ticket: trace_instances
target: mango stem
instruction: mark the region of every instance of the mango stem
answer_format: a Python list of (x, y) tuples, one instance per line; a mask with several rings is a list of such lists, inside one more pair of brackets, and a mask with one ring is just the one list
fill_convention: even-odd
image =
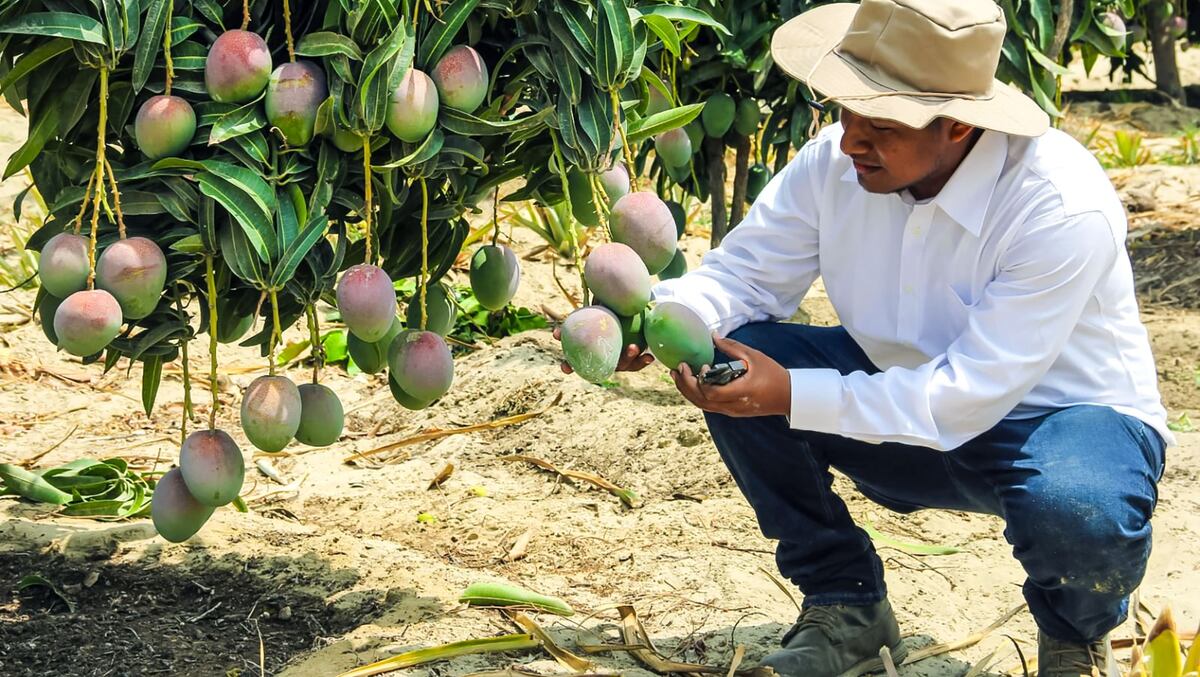
[(365, 186), (364, 195), (365, 208), (364, 213), (365, 244), (366, 250), (365, 263), (373, 264), (372, 225), (372, 176), (370, 156), (370, 144), (368, 139), (364, 137), (363, 148), (363, 166)]
[(215, 429), (215, 422), (219, 405), (219, 391), (217, 374), (218, 368), (217, 348), (218, 344), (218, 316), (216, 296), (216, 288), (214, 272), (213, 255), (210, 253), (205, 255), (206, 267), (206, 279), (208, 292), (210, 348), (210, 388), (212, 399), (212, 404), (209, 417), (209, 429)]
[(89, 257), (89, 272), (87, 280), (87, 290), (94, 289), (97, 236), (98, 234), (101, 197), (103, 192), (105, 160), (105, 137), (107, 121), (108, 78), (109, 74), (107, 68), (101, 67), (99, 76), (100, 84), (100, 106), (97, 133), (98, 137), (96, 155), (95, 180), (95, 192), (90, 236)]
[(638, 178), (635, 169), (633, 154), (628, 141), (622, 121), (622, 111), (620, 103), (620, 99), (618, 91), (614, 89), (610, 93), (613, 105), (614, 121), (620, 137), (631, 184), (631, 192), (638, 192)]
[(120, 202), (120, 195), (114, 173), (111, 165), (106, 157), (104, 162), (108, 179), (113, 195), (114, 203), (113, 207), (116, 213), (120, 239), (126, 239), (126, 228)]
[(169, 0), (166, 4), (166, 17), (163, 44), (166, 71), (164, 96), (171, 96), (174, 75), (173, 62), (171, 54), (172, 22), (173, 2)]
[(289, 0), (283, 0), (284, 15), (285, 21), (285, 30), (286, 40), (290, 62), (295, 62), (294, 43), (292, 33), (290, 15), (290, 5)]
[(273, 324), (269, 342), (269, 357), (270, 363), (269, 370), (269, 374), (274, 376), (276, 372), (276, 356), (275, 352), (277, 344), (281, 339), (281, 331), (278, 307), (277, 290), (272, 288), (269, 292), (270, 301), (272, 310)]
[(324, 349), (320, 339), (318, 319), (315, 309), (315, 304), (310, 304), (307, 309), (308, 321), (310, 333), (310, 343), (312, 347), (312, 353), (314, 361), (312, 381), (315, 384), (319, 383), (319, 379), (320, 369), (324, 362)]
[(422, 176), (420, 180), (422, 192), (422, 212), (421, 223), (422, 245), (422, 264), (420, 284), (420, 330), (425, 331), (427, 327), (427, 290), (429, 274), (428, 267), (428, 214), (429, 198), (426, 178)]

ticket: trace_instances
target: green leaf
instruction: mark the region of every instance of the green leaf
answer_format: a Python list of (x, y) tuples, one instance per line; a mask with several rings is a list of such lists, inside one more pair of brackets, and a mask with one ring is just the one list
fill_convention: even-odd
[(732, 37), (732, 33), (721, 23), (704, 11), (690, 7), (662, 4), (658, 4), (648, 7), (638, 7), (643, 19), (650, 16), (656, 16), (682, 22), (686, 24), (694, 24), (708, 27), (726, 36)]
[(1070, 70), (1053, 61), (1049, 57), (1042, 53), (1038, 47), (1030, 39), (1025, 40), (1026, 45), (1029, 56), (1033, 58), (1036, 62), (1048, 71), (1059, 77), (1068, 75)]
[(50, 105), (38, 110), (32, 124), (26, 141), (9, 159), (2, 178), (6, 180), (22, 170), (32, 162), (41, 152), (44, 146), (58, 130), (59, 122), (59, 107), (55, 105)]
[(213, 146), (237, 137), (246, 134), (262, 129), (267, 125), (265, 114), (258, 103), (262, 96), (223, 115), (215, 122), (209, 136), (208, 146)]
[(6, 91), (15, 84), (23, 79), (48, 61), (61, 54), (72, 49), (70, 40), (57, 38), (42, 44), (24, 55), (14, 64), (13, 68), (0, 79), (0, 91)]
[(953, 547), (911, 543), (905, 542), (884, 534), (875, 529), (870, 522), (860, 525), (871, 539), (881, 545), (894, 548), (903, 552), (914, 555), (948, 555), (960, 553), (961, 549)]
[(444, 154), (455, 154), (460, 155), (475, 162), (483, 172), (487, 173), (489, 169), (485, 161), (486, 151), (480, 143), (469, 138), (454, 135), (446, 138), (440, 151)]
[(359, 76), (358, 85), (360, 96), (360, 108), (363, 112), (368, 110), (368, 101), (370, 86), (386, 63), (387, 65), (400, 50), (408, 34), (406, 22), (400, 22), (386, 39), (366, 56)]
[(422, 40), (417, 53), (417, 63), (419, 68), (426, 69), (432, 68), (451, 46), (460, 29), (470, 14), (479, 4), (479, 0), (458, 0), (444, 10), (439, 21), (435, 23)]
[(200, 234), (197, 233), (174, 242), (170, 247), (171, 250), (178, 251), (184, 253), (202, 253), (206, 250)]
[(143, 361), (142, 402), (147, 416), (151, 415), (161, 381), (163, 364), (161, 357), (153, 356)]
[(629, 124), (626, 134), (629, 143), (633, 144), (642, 142), (658, 134), (687, 125), (697, 118), (703, 109), (704, 103), (688, 105), (661, 112), (651, 116), (637, 120)]
[(23, 468), (8, 464), (0, 464), (0, 475), (5, 491), (13, 493), (27, 499), (43, 503), (47, 503), (60, 505), (65, 504), (71, 500), (72, 496), (56, 488), (43, 478)]
[(595, 50), (594, 20), (588, 16), (586, 8), (577, 2), (569, 1), (555, 3), (556, 8), (561, 15), (564, 22), (578, 44), (590, 58), (594, 58)]
[(107, 35), (107, 43), (113, 51), (114, 55), (122, 53), (125, 48), (125, 33), (123, 23), (123, 13), (118, 0), (102, 0), (103, 12), (102, 11), (104, 29)]
[(324, 233), (328, 223), (324, 213), (318, 213), (312, 215), (302, 231), (288, 246), (281, 256), (279, 264), (272, 273), (271, 286), (275, 288), (281, 288), (293, 277), (298, 266)]
[(641, 18), (647, 27), (661, 39), (665, 48), (677, 59), (681, 58), (681, 40), (678, 31), (670, 20), (665, 17), (657, 15), (646, 15)]
[(596, 10), (598, 17), (595, 29), (596, 58), (593, 73), (597, 84), (606, 92), (623, 86), (621, 80), (634, 50), (632, 28), (628, 12), (622, 0), (599, 0)]
[(17, 582), (17, 590), (23, 590), (33, 587), (42, 587), (47, 589), (57, 597), (67, 606), (69, 613), (75, 614), (76, 606), (74, 601), (67, 597), (59, 588), (46, 578), (39, 574), (30, 574), (23, 577)]
[(363, 60), (363, 55), (357, 44), (349, 38), (334, 32), (320, 31), (305, 35), (296, 43), (295, 52), (299, 56), (320, 57), (342, 54), (357, 61)]
[(300, 217), (297, 213), (296, 207), (288, 194), (277, 195), (278, 208), (276, 212), (277, 230), (277, 236), (280, 248), (286, 249), (298, 234)]
[(33, 12), (19, 16), (13, 20), (0, 25), (0, 33), (12, 33), (24, 35), (38, 35), (62, 38), (100, 45), (106, 45), (104, 27), (96, 19), (83, 15), (66, 12)]
[(145, 29), (142, 39), (138, 42), (135, 52), (132, 81), (134, 91), (139, 92), (144, 86), (148, 79), (161, 46), (159, 36), (163, 34), (165, 29), (167, 4), (168, 0), (150, 0), (150, 5), (147, 13)]
[(435, 128), (418, 147), (407, 156), (392, 162), (380, 165), (371, 165), (375, 171), (384, 171), (422, 163), (436, 156), (440, 151), (444, 142), (444, 136), (441, 130)]
[(535, 129), (545, 124), (547, 119), (556, 112), (554, 108), (546, 108), (534, 114), (511, 121), (488, 121), (468, 113), (447, 108), (443, 108), (439, 115), (439, 122), (449, 132), (466, 136), (483, 136), (507, 134), (514, 134)]
[(215, 0), (192, 0), (192, 4), (207, 20), (225, 30), (225, 26), (223, 22), (223, 9), (220, 4)]
[(259, 289), (264, 291), (267, 287), (267, 283), (262, 271), (259, 259), (251, 253), (251, 244), (246, 236), (245, 229), (240, 227), (226, 227), (219, 230), (220, 251), (231, 270), (240, 278), (254, 285)]
[(1031, 0), (1031, 11), (1038, 29), (1038, 48), (1032, 51), (1040, 51), (1049, 49), (1052, 42), (1055, 30), (1055, 23), (1050, 0)]
[(201, 192), (217, 201), (232, 215), (260, 260), (265, 263), (270, 263), (276, 245), (274, 230), (272, 224), (271, 211), (263, 209), (250, 192), (241, 189), (233, 183), (220, 176), (210, 173), (204, 173), (197, 176)]

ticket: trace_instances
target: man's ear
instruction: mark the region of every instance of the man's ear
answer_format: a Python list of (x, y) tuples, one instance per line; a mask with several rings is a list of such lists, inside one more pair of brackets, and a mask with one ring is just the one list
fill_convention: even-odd
[(960, 143), (966, 140), (976, 131), (975, 127), (947, 118), (946, 117), (945, 122), (949, 139), (953, 143)]

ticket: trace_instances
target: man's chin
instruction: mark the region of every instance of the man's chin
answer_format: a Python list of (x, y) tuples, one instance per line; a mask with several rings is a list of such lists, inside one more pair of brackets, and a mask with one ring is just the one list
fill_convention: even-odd
[(877, 194), (887, 194), (900, 192), (903, 188), (898, 188), (890, 182), (884, 181), (873, 175), (858, 175), (857, 180), (858, 184), (865, 190), (870, 193)]

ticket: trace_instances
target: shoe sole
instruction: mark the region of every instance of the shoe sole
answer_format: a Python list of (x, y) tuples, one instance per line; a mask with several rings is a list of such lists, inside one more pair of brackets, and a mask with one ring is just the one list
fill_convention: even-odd
[[(860, 662), (838, 676), (839, 677), (859, 677), (884, 670), (884, 665), (881, 658), (871, 658)], [(904, 661), (907, 656), (908, 650), (902, 640), (896, 647), (889, 647), (893, 661), (897, 667)]]

